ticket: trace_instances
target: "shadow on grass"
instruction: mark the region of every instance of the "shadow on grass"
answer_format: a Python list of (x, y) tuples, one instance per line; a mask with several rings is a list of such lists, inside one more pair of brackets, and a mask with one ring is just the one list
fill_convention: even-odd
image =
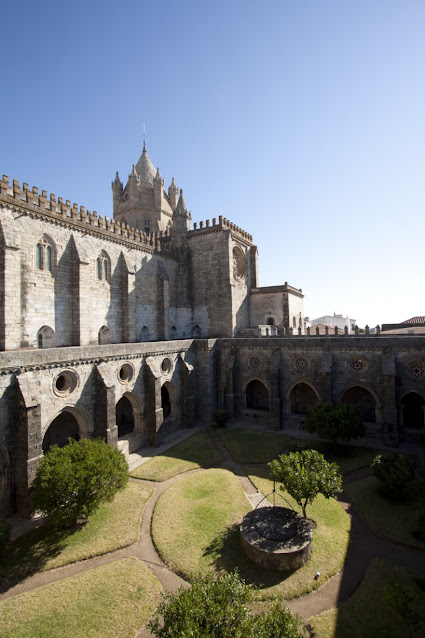
[(31, 576), (44, 569), (49, 560), (56, 557), (65, 547), (65, 540), (79, 530), (81, 526), (65, 529), (57, 529), (46, 523), (12, 541), (0, 565), (0, 594), (4, 592)]
[(211, 542), (204, 550), (203, 556), (208, 559), (218, 572), (224, 571), (228, 572), (237, 569), (241, 578), (260, 589), (268, 588), (279, 584), (284, 581), (294, 573), (293, 571), (284, 572), (263, 569), (256, 565), (245, 556), (240, 546), (240, 540), (239, 523), (228, 527), (226, 531)]

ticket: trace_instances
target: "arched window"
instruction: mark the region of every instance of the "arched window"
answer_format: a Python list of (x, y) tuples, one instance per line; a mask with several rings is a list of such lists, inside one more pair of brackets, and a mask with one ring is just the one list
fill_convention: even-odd
[(110, 261), (109, 257), (105, 251), (101, 251), (96, 261), (96, 279), (105, 281), (109, 280), (110, 274)]
[(296, 318), (294, 315), (293, 320), (293, 328), (296, 328)]
[(98, 334), (98, 344), (101, 345), (111, 344), (111, 339), (110, 330), (107, 326), (102, 326), (99, 331)]
[(376, 421), (376, 401), (372, 394), (366, 389), (360, 386), (353, 386), (345, 391), (342, 396), (341, 402), (353, 405), (359, 412), (364, 422), (375, 423)]
[(50, 245), (49, 244), (46, 248), (46, 267), (45, 269), (51, 272), (52, 270), (52, 249)]
[(47, 326), (43, 326), (37, 333), (36, 341), (38, 349), (45, 348), (50, 348), (55, 347), (55, 335), (54, 331), (51, 327)]
[(150, 341), (150, 333), (149, 329), (146, 325), (142, 327), (141, 334), (141, 341), (146, 342), (146, 341)]
[(102, 279), (102, 263), (100, 258), (99, 257), (96, 261), (96, 271), (97, 279), (100, 280)]
[(45, 454), (48, 451), (52, 445), (57, 445), (60, 447), (67, 445), (69, 437), (78, 441), (80, 437), (79, 424), (73, 414), (65, 410), (54, 419), (48, 428), (43, 439), (42, 445), (42, 449)]
[(172, 407), (171, 406), (171, 400), (169, 392), (166, 386), (164, 384), (161, 388), (161, 403), (163, 411), (163, 418), (165, 419), (171, 416)]
[(43, 249), (42, 245), (39, 242), (36, 247), (36, 268), (41, 270), (43, 266), (43, 261), (42, 257)]
[(410, 427), (422, 429), (424, 426), (424, 411), (425, 401), (420, 395), (414, 392), (410, 392), (402, 398), (402, 422), (404, 427)]
[(247, 409), (269, 411), (269, 394), (267, 389), (265, 385), (261, 382), (257, 380), (252, 380), (248, 385), (246, 389), (246, 405)]
[(275, 325), (274, 320), (274, 318), (272, 317), (268, 317), (266, 323), (266, 324), (270, 326), (274, 326)]
[(116, 423), (118, 427), (118, 437), (125, 436), (123, 435), (130, 434), (134, 429), (134, 417), (132, 405), (127, 397), (123, 396), (118, 402), (116, 406)]
[(298, 383), (291, 390), (290, 396), (291, 414), (307, 414), (318, 402), (317, 396), (314, 390), (307, 383)]
[(35, 265), (37, 270), (42, 270), (52, 272), (55, 265), (55, 256), (56, 254), (54, 244), (50, 237), (46, 235), (37, 243), (35, 251)]

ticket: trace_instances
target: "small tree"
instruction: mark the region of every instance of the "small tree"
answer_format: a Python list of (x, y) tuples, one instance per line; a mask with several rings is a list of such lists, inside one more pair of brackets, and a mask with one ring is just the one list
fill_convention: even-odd
[(366, 431), (361, 416), (354, 406), (344, 403), (335, 405), (327, 404), (319, 404), (313, 407), (309, 412), (306, 420), (304, 426), (307, 431), (311, 433), (317, 432), (319, 437), (331, 441), (334, 446), (340, 441), (349, 441), (353, 439), (357, 439), (365, 435)]
[(300, 638), (304, 635), (300, 629), (300, 620), (292, 615), (281, 603), (276, 603), (269, 612), (252, 617), (247, 606), (252, 600), (253, 588), (238, 577), (236, 573), (221, 575), (216, 581), (210, 574), (193, 582), (191, 588), (180, 587), (176, 594), (166, 593), (148, 626), (156, 638), (172, 638), (187, 636), (193, 638)]
[(319, 493), (323, 494), (326, 498), (335, 497), (342, 489), (342, 478), (337, 464), (327, 462), (322, 454), (312, 449), (308, 449), (283, 455), (269, 463), (273, 478), (282, 484), (282, 489), (286, 490), (302, 508), (303, 516), (306, 517), (306, 510), (307, 504), (311, 504)]
[(128, 467), (124, 456), (117, 450), (109, 446), (105, 441), (84, 439), (77, 441), (70, 439), (68, 444), (61, 448), (53, 445), (39, 463), (33, 485), (33, 505), (35, 510), (43, 511), (57, 525), (72, 525), (79, 517), (88, 517), (103, 502), (112, 501), (117, 491), (121, 490), (126, 486), (128, 479)]
[(408, 483), (414, 480), (416, 472), (416, 461), (406, 458), (403, 454), (398, 454), (391, 457), (384, 457), (381, 455), (377, 455), (372, 462), (371, 468), (375, 477), (383, 483), (390, 496), (395, 499), (399, 499), (402, 495)]
[(387, 606), (394, 611), (399, 618), (407, 625), (410, 637), (413, 638), (413, 632), (419, 630), (422, 624), (419, 616), (413, 606), (413, 597), (404, 589), (400, 583), (396, 582), (388, 582), (384, 592), (384, 601)]

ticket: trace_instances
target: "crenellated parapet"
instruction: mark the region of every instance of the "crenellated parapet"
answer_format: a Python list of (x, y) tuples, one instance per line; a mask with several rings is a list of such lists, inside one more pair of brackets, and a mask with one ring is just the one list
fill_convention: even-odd
[(210, 232), (216, 232), (222, 230), (230, 230), (236, 237), (252, 244), (253, 238), (251, 235), (224, 217), (220, 215), (217, 223), (217, 218), (212, 218), (212, 222), (210, 225), (210, 220), (206, 220), (205, 225), (203, 221), (199, 222), (199, 228), (196, 222), (193, 225), (193, 230), (188, 233), (190, 238), (196, 236)]
[(40, 190), (34, 186), (31, 190), (26, 182), (20, 185), (18, 180), (14, 180), (10, 184), (8, 176), (3, 175), (0, 185), (0, 200), (12, 207), (18, 207), (31, 215), (44, 217), (56, 222), (66, 223), (81, 228), (86, 232), (99, 233), (104, 237), (106, 236), (112, 240), (139, 245), (141, 249), (156, 252), (167, 248), (167, 241), (162, 246), (161, 237), (169, 235), (169, 232), (148, 234), (138, 229), (132, 228), (128, 224), (106, 216), (98, 215), (97, 211), (91, 211), (82, 206), (59, 197), (52, 193), (48, 195), (46, 190)]

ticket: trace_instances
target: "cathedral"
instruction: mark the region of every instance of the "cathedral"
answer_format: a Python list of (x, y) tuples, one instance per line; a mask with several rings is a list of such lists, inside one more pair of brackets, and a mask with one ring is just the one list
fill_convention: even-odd
[(194, 223), (173, 177), (167, 190), (159, 169), (155, 169), (144, 146), (139, 160), (132, 168), (125, 186), (117, 173), (112, 185), (114, 218), (105, 217), (47, 192), (4, 176), (0, 183), (0, 418), (0, 515), (30, 512), (30, 489), (39, 460), (52, 444), (65, 445), (69, 437), (102, 437), (127, 455), (145, 445), (156, 445), (168, 434), (196, 423), (210, 423), (215, 409), (225, 409), (230, 419), (247, 419), (274, 429), (301, 427), (308, 410), (318, 402), (350, 402), (360, 410), (370, 436), (395, 446), (400, 439), (417, 441), (424, 425), (425, 385), (425, 348), (423, 337), (353, 333), (337, 330), (324, 336), (304, 328), (303, 291), (287, 284), (268, 287), (258, 286), (258, 252), (251, 235), (222, 216)]

